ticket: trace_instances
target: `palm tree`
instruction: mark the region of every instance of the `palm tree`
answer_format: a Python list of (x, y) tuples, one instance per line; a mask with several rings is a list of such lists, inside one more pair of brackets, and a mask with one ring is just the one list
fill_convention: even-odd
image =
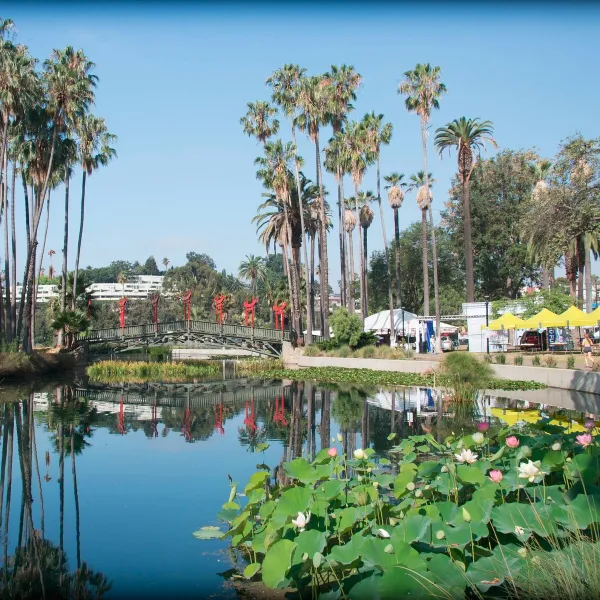
[[(426, 64), (417, 64), (413, 70), (404, 73), (405, 78), (399, 86), (398, 93), (406, 96), (405, 101), (406, 109), (410, 112), (416, 112), (420, 118), (423, 156), (423, 171), (425, 175), (426, 196), (430, 188), (427, 163), (427, 124), (430, 119), (432, 109), (439, 109), (439, 100), (446, 91), (446, 86), (440, 82), (441, 68), (433, 67), (428, 63)], [(431, 206), (429, 201), (430, 220), (432, 224), (432, 240), (434, 279), (434, 290), (436, 314), (436, 352), (441, 353), (439, 294), (437, 267), (437, 251)], [(427, 308), (429, 305), (429, 286), (427, 280), (425, 291)]]
[(498, 147), (493, 137), (493, 124), (489, 121), (481, 121), (477, 119), (468, 119), (461, 117), (436, 130), (435, 145), (441, 156), (444, 151), (455, 147), (457, 149), (458, 169), (462, 187), (462, 198), (464, 217), (464, 234), (467, 296), (467, 302), (474, 302), (474, 283), (472, 237), (470, 205), (470, 179), (475, 164), (474, 151), (480, 156), (481, 149), (485, 146), (486, 140), (495, 147)]
[[(383, 123), (384, 115), (372, 112), (364, 115), (363, 122), (367, 132), (367, 139), (368, 151), (375, 156), (377, 167), (377, 200), (379, 208), (386, 263), (388, 272), (388, 285), (390, 317), (390, 330), (395, 333), (394, 318), (394, 312), (392, 274), (388, 251), (387, 237), (381, 201), (380, 184), (380, 152), (382, 144), (389, 145), (391, 138), (393, 128), (391, 123)], [(390, 338), (391, 347), (395, 346), (396, 338), (394, 334)]]
[(164, 257), (166, 258), (163, 258), (162, 263), (164, 265), (165, 269), (165, 274), (168, 269), (168, 266), (170, 262), (168, 258)]
[[(359, 202), (362, 204), (359, 215), (359, 221), (363, 231), (363, 258), (362, 265), (364, 270), (362, 276), (362, 280), (364, 288), (362, 293), (363, 299), (363, 305), (362, 309), (363, 319), (366, 319), (368, 315), (368, 280), (367, 276), (368, 266), (368, 246), (367, 242), (368, 236), (368, 230), (372, 223), (374, 216), (373, 212), (368, 203), (374, 202), (376, 198), (370, 190), (359, 194)], [(393, 319), (390, 326), (393, 328)]]
[(122, 292), (123, 296), (125, 295), (124, 288), (125, 283), (126, 283), (128, 278), (126, 273), (124, 271), (120, 271), (118, 274), (116, 279), (117, 283), (122, 285)]
[(395, 172), (383, 178), (389, 184), (384, 188), (388, 190), (388, 199), (390, 206), (393, 210), (394, 214), (395, 238), (395, 268), (396, 290), (396, 303), (399, 308), (402, 308), (401, 280), (400, 245), (399, 220), (399, 209), (402, 205), (404, 194), (403, 188), (407, 188), (407, 183), (403, 182), (404, 175)]
[(66, 336), (66, 347), (70, 349), (73, 347), (74, 337), (75, 334), (85, 331), (89, 328), (90, 321), (84, 313), (80, 311), (70, 311), (62, 311), (56, 315), (55, 319), (52, 324), (52, 328), (58, 331), (64, 331)]
[(251, 292), (253, 296), (256, 294), (256, 284), (257, 280), (264, 279), (265, 273), (264, 259), (251, 254), (252, 255), (246, 255), (246, 259), (240, 263), (238, 270), (239, 277), (250, 281)]
[(350, 298), (346, 298), (348, 283), (345, 276), (347, 259), (346, 255), (345, 238), (343, 231), (342, 217), (344, 206), (343, 176), (348, 172), (343, 150), (338, 141), (348, 114), (354, 108), (352, 104), (356, 99), (356, 91), (362, 82), (362, 77), (353, 67), (344, 64), (339, 67), (332, 64), (330, 72), (324, 75), (331, 92), (330, 96), (329, 109), (334, 138), (328, 143), (333, 156), (326, 157), (325, 167), (334, 174), (338, 188), (338, 220), (340, 251), (341, 285), (342, 303), (350, 306), (354, 301)]
[[(117, 140), (116, 136), (108, 132), (104, 119), (90, 114), (84, 114), (75, 122), (75, 128), (79, 141), (79, 157), (82, 169), (82, 184), (80, 218), (80, 222), (74, 275), (74, 286), (76, 290), (84, 222), (86, 178), (101, 166), (106, 166), (111, 159), (117, 156), (116, 151), (110, 145)], [(72, 311), (75, 309), (75, 297), (73, 297)]]
[(424, 308), (423, 310), (425, 315), (429, 315), (429, 296), (428, 292), (429, 288), (428, 251), (427, 218), (427, 212), (430, 206), (433, 196), (430, 188), (436, 180), (432, 178), (432, 173), (429, 173), (427, 179), (429, 183), (429, 192), (427, 195), (426, 179), (423, 171), (420, 171), (410, 177), (411, 182), (408, 187), (408, 191), (417, 190), (417, 196), (416, 200), (422, 215), (422, 240), (423, 258), (424, 286)]
[[(359, 217), (359, 198), (360, 188), (367, 165), (368, 158), (366, 152), (368, 145), (365, 127), (361, 123), (355, 122), (350, 122), (345, 135), (345, 144), (350, 170), (354, 184), (355, 194), (354, 196), (356, 217), (358, 221), (359, 250), (362, 240), (362, 226)], [(363, 293), (365, 288), (363, 278), (366, 271), (363, 260), (363, 253), (359, 251), (360, 259), (360, 283), (361, 297), (360, 301), (361, 311), (364, 319), (365, 307)]]
[[(292, 137), (294, 149), (295, 177), (296, 191), (300, 204), (299, 210), (303, 237), (306, 230), (304, 219), (304, 210), (300, 177), (300, 160), (297, 152), (296, 135), (296, 125), (295, 120), (298, 108), (298, 93), (300, 84), (306, 70), (294, 64), (285, 64), (283, 68), (275, 71), (272, 76), (267, 79), (267, 84), (273, 88), (272, 101), (279, 106), (287, 117), (291, 120)], [(305, 270), (307, 319), (307, 327), (306, 344), (310, 345), (312, 342), (314, 305), (314, 298), (309, 271), (307, 240), (303, 238), (303, 246)]]
[(277, 114), (277, 110), (271, 106), (268, 102), (260, 101), (255, 103), (249, 102), (247, 105), (248, 110), (245, 116), (240, 119), (240, 124), (243, 125), (243, 131), (250, 137), (255, 136), (258, 141), (264, 145), (268, 139), (277, 134), (279, 130), (279, 120), (272, 118)]
[(317, 184), (319, 188), (320, 200), (320, 230), (319, 234), (320, 266), (320, 291), (322, 335), (325, 339), (329, 339), (329, 278), (327, 240), (327, 224), (324, 188), (322, 178), (319, 138), (320, 126), (328, 123), (330, 118), (330, 109), (331, 90), (328, 80), (325, 76), (302, 77), (298, 91), (297, 102), (300, 113), (296, 118), (296, 124), (301, 131), (306, 132), (311, 140), (315, 145)]

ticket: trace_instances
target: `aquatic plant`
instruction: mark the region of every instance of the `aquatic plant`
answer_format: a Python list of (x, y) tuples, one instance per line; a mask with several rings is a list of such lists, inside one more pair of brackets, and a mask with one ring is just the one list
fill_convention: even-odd
[[(232, 482), (229, 497), (217, 517), (227, 525), (218, 535), (240, 550), (248, 562), (243, 574), (247, 578), (259, 577), (268, 588), (292, 587), (315, 598), (348, 598), (377, 597), (383, 600), (401, 597), (446, 598), (481, 597), (490, 593), (502, 596), (525, 597), (523, 592), (535, 587), (530, 560), (533, 554), (546, 564), (581, 555), (581, 546), (597, 541), (600, 520), (599, 447), (593, 435), (589, 442), (543, 420), (518, 429), (504, 428), (491, 438), (478, 431), (458, 437), (450, 435), (441, 443), (429, 434), (409, 437), (391, 448), (392, 460), (377, 457), (371, 448), (359, 449), (347, 457), (334, 446), (320, 451), (312, 460), (301, 457), (282, 464), (290, 485), (281, 485), (271, 479), (269, 471), (263, 468), (252, 475), (240, 495), (237, 482)], [(547, 591), (552, 575), (540, 573)], [(567, 552), (566, 556), (553, 555), (549, 550)], [(204, 528), (194, 534), (201, 538), (207, 533)], [(589, 571), (590, 561), (579, 570)], [(559, 442), (560, 450), (552, 449)]]

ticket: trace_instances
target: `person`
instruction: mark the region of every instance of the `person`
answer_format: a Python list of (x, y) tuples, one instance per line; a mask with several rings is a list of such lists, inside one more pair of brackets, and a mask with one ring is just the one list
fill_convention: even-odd
[[(592, 354), (592, 349), (593, 343), (590, 337), (589, 332), (586, 331), (582, 342), (582, 346), (584, 357), (586, 367), (591, 367), (596, 365), (596, 362)], [(592, 361), (590, 366), (589, 361)]]
[(434, 335), (431, 335), (430, 340), (431, 351), (434, 355), (436, 352), (436, 339)]

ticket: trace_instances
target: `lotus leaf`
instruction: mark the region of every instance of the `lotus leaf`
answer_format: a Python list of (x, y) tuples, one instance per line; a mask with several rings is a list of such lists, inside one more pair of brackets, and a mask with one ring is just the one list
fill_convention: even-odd
[(295, 543), (286, 539), (281, 539), (269, 547), (262, 564), (262, 579), (265, 585), (270, 588), (285, 587), (287, 584), (287, 572), (291, 566), (291, 561), (292, 555), (296, 547)]

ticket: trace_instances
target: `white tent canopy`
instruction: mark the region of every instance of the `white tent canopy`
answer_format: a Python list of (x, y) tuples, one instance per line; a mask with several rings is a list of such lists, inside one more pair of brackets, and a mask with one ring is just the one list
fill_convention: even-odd
[[(377, 333), (385, 334), (391, 329), (390, 324), (390, 310), (385, 310), (367, 317), (364, 322), (364, 331), (374, 331)], [(411, 328), (415, 330), (418, 324), (416, 315), (405, 310), (399, 309), (394, 309), (394, 329), (398, 335), (402, 335), (403, 313), (404, 311), (404, 324), (406, 333), (409, 334)]]

